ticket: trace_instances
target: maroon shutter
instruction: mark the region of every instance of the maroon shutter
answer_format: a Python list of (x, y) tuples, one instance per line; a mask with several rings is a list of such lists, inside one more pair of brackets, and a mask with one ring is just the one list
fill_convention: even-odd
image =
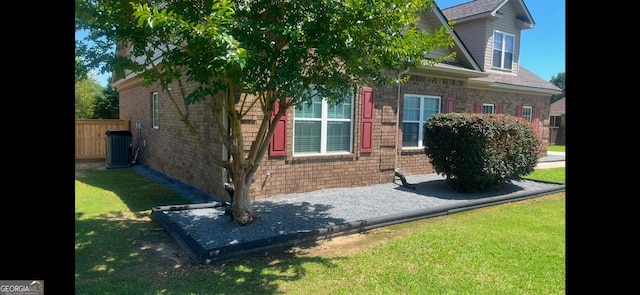
[[(286, 156), (287, 154), (286, 146), (287, 140), (286, 132), (287, 128), (287, 113), (285, 112), (278, 122), (270, 143), (269, 152), (269, 156)], [(279, 103), (277, 100), (274, 106), (274, 110), (272, 114), (271, 121), (273, 119), (279, 110)]]
[(448, 97), (447, 100), (447, 104), (446, 113), (451, 113), (455, 112), (455, 97)]
[(523, 106), (521, 105), (517, 105), (516, 108), (516, 117), (522, 117)]
[(482, 113), (482, 104), (480, 103), (475, 103), (475, 107), (474, 112), (477, 113)]
[(373, 148), (373, 135), (374, 111), (373, 88), (369, 87), (364, 87), (362, 90), (362, 121), (361, 136), (360, 153), (368, 153), (372, 152)]
[(498, 105), (497, 108), (497, 113), (499, 114), (503, 114), (504, 112), (504, 105)]

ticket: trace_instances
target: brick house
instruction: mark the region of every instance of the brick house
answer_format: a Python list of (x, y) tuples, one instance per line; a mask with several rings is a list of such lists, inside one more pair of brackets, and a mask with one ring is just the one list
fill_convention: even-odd
[[(327, 133), (318, 131), (321, 148), (314, 149), (307, 145), (309, 135), (305, 131), (316, 133), (309, 126), (307, 109), (299, 110), (291, 108), (278, 126), (280, 130), (276, 133), (255, 177), (250, 193), (253, 198), (262, 198), (295, 192), (304, 192), (333, 187), (363, 186), (394, 181), (396, 167), (406, 175), (435, 173), (422, 147), (422, 124), (430, 113), (449, 112), (504, 113), (526, 118), (540, 131), (544, 140), (540, 155), (545, 153), (548, 142), (550, 101), (551, 95), (560, 93), (560, 89), (520, 66), (518, 62), (521, 31), (533, 28), (534, 22), (522, 0), (477, 0), (443, 10), (435, 9), (421, 17), (420, 29), (429, 30), (448, 25), (449, 20), (455, 20), (455, 32), (449, 27), (456, 44), (451, 50), (457, 52), (456, 61), (410, 69), (405, 73), (411, 77), (407, 83), (376, 88), (367, 87), (341, 107), (343, 117), (339, 121), (343, 131), (333, 147), (326, 143)], [(169, 103), (158, 85), (144, 86), (140, 78), (131, 75), (112, 81), (120, 95), (120, 117), (130, 119), (134, 146), (141, 146), (139, 162), (180, 181), (190, 184), (219, 199), (226, 199), (223, 183), (227, 181), (224, 169), (218, 168), (206, 158)], [(203, 124), (199, 126), (215, 153), (224, 154), (223, 145), (218, 142), (215, 128)], [(262, 118), (262, 113), (258, 112), (243, 122), (243, 131), (251, 139)], [(201, 104), (191, 116), (208, 117), (206, 102)], [(331, 120), (323, 116), (318, 125), (326, 126)], [(327, 112), (319, 103), (322, 114)], [(448, 54), (436, 51), (431, 54)], [(202, 122), (212, 122), (207, 118)]]
[(566, 129), (566, 97), (564, 97), (550, 104), (550, 120), (549, 127), (550, 131), (549, 140), (549, 145), (565, 145), (566, 143), (565, 139)]

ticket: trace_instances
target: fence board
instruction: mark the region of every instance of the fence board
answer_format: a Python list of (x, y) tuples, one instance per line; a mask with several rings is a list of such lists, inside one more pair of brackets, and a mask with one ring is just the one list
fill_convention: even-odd
[(75, 119), (75, 160), (104, 159), (106, 158), (106, 132), (109, 130), (129, 130), (129, 119)]

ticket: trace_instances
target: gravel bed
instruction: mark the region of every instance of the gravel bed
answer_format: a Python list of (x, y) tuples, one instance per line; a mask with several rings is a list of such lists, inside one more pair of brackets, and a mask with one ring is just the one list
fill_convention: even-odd
[[(247, 226), (237, 226), (225, 212), (223, 207), (192, 208), (187, 210), (168, 210), (162, 211), (166, 216), (205, 249), (212, 249), (293, 234), (307, 232), (323, 228), (337, 227), (347, 223), (362, 222), (387, 216), (400, 215), (427, 209), (472, 201), (490, 197), (504, 196), (564, 187), (560, 184), (523, 180), (503, 185), (499, 190), (478, 194), (460, 194), (447, 187), (444, 177), (435, 173), (431, 174), (405, 176), (408, 182), (415, 185), (415, 190), (401, 186), (400, 181), (363, 187), (326, 189), (305, 193), (294, 193), (253, 201), (253, 207), (260, 216), (260, 220)], [(142, 165), (133, 167), (139, 173), (175, 190), (181, 195), (195, 203), (217, 203), (215, 199), (193, 187), (179, 181), (167, 177), (160, 173)]]

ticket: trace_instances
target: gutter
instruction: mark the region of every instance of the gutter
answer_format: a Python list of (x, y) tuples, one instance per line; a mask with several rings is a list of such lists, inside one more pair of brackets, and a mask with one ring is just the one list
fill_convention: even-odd
[(397, 89), (396, 116), (396, 127), (395, 125), (396, 137), (395, 149), (394, 158), (394, 167), (395, 171), (398, 171), (398, 145), (399, 137), (398, 139), (399, 121), (400, 99), (401, 92), (400, 89), (400, 81), (401, 77), (409, 72), (410, 68), (408, 66), (405, 70), (398, 73), (397, 80)]

